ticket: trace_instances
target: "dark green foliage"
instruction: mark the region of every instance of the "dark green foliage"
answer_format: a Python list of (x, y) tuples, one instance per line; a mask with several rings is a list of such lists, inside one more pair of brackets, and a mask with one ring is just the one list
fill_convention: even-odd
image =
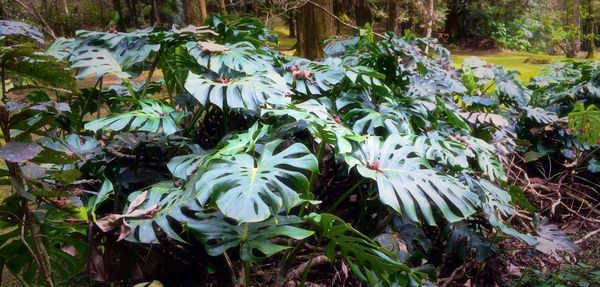
[[(52, 269), (83, 266), (80, 260), (88, 252), (126, 246), (134, 254), (164, 248), (170, 249), (203, 248), (208, 255), (243, 261), (249, 273), (248, 263), (265, 262), (285, 272), (305, 243), (323, 245), (328, 259), (343, 259), (356, 278), (371, 286), (416, 286), (427, 276), (417, 271), (431, 269), (426, 263), (433, 244), (445, 243), (448, 253), (484, 260), (498, 251), (492, 240), (507, 235), (541, 247), (533, 236), (520, 233), (504, 221), (515, 213), (513, 203), (523, 205), (523, 198), (510, 196), (503, 163), (513, 152), (573, 151), (578, 157), (598, 145), (594, 122), (598, 70), (593, 64), (565, 64), (569, 71), (552, 70), (525, 86), (510, 72), (476, 59), (468, 59), (460, 70), (452, 67), (447, 49), (423, 39), (401, 38), (390, 33), (378, 42), (368, 32), (340, 44), (330, 42), (328, 50), (339, 57), (315, 61), (286, 56), (270, 47), (277, 38), (256, 19), (212, 16), (206, 22), (213, 31), (202, 28), (171, 29), (153, 28), (125, 33), (79, 32), (76, 38), (57, 40), (45, 55), (31, 45), (5, 46), (0, 55), (11, 61), (2, 67), (8, 74), (2, 80), (29, 92), (21, 101), (4, 101), (2, 107), (12, 137), (0, 149), (0, 157), (8, 163), (0, 172), (3, 182), (11, 182), (15, 191), (8, 200), (21, 199), (41, 214), (34, 223), (45, 236)], [(0, 249), (0, 260), (10, 271), (32, 282), (39, 281), (28, 254), (6, 256)], [(58, 251), (63, 238), (65, 244), (91, 247), (69, 257)], [(557, 137), (541, 137), (534, 132), (556, 126)], [(75, 89), (74, 78), (96, 80), (83, 89)], [(3, 249), (16, 236), (12, 228), (0, 242)], [(83, 273), (82, 269), (60, 273), (56, 280)], [(562, 117), (569, 115), (570, 130), (558, 127)], [(587, 158), (592, 172), (598, 159), (593, 154)], [(406, 250), (394, 249), (394, 242), (406, 244)], [(103, 81), (110, 78), (121, 82), (108, 86)], [(543, 240), (563, 239), (556, 231), (551, 238)], [(134, 78), (145, 71), (145, 81)], [(12, 226), (24, 227), (12, 218)], [(45, 85), (29, 91), (32, 84)], [(159, 69), (164, 78), (156, 79)]]

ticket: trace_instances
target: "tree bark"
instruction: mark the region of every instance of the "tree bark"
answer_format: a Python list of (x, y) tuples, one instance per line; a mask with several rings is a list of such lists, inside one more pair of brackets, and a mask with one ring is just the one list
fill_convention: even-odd
[(200, 24), (202, 25), (203, 23), (208, 17), (207, 9), (205, 0), (198, 0), (200, 16)]
[(462, 15), (461, 11), (462, 11), (460, 2), (456, 0), (448, 1), (448, 4), (444, 31), (445, 30), (446, 35), (447, 34), (450, 41), (454, 42), (458, 40), (463, 37), (463, 32), (461, 28), (460, 21)]
[(131, 26), (137, 26), (138, 22), (137, 23), (138, 15), (138, 14), (135, 0), (125, 0), (125, 4), (127, 8), (129, 16), (129, 21)]
[(355, 9), (355, 13), (356, 25), (362, 28), (365, 24), (373, 22), (372, 21), (373, 16), (370, 9), (370, 8), (368, 4), (368, 0), (358, 0), (356, 2)]
[(434, 0), (429, 0), (427, 12), (428, 15), (426, 16), (428, 17), (426, 37), (429, 38), (431, 38), (434, 26), (435, 17)]
[(286, 21), (288, 26), (289, 32), (289, 37), (293, 38), (296, 37), (296, 30), (295, 19), (295, 14), (293, 10), (286, 13)]
[(182, 0), (183, 11), (184, 17), (184, 21), (186, 25), (198, 25), (199, 23), (199, 18), (194, 7), (195, 5), (191, 2), (194, 0)]
[(398, 4), (397, 0), (388, 0), (388, 14), (387, 27), (386, 27), (388, 31), (396, 33), (398, 32), (397, 24), (398, 12)]
[(565, 5), (565, 19), (564, 23), (566, 27), (565, 31), (566, 30), (573, 34), (573, 38), (568, 40), (566, 44), (566, 49), (565, 53), (567, 58), (574, 58), (580, 50), (581, 40), (579, 36), (581, 21), (579, 0), (566, 0)]
[(152, 1), (151, 4), (152, 14), (154, 18), (154, 23), (157, 25), (161, 25), (160, 13), (158, 7), (157, 0), (150, 0)]
[[(317, 59), (323, 57), (323, 42), (326, 37), (333, 34), (335, 32), (334, 23), (334, 19), (324, 11), (309, 2), (296, 11), (296, 35), (298, 40), (296, 46), (296, 54), (309, 59)], [(333, 0), (313, 0), (313, 2), (321, 6), (329, 11), (333, 11)]]
[(116, 12), (118, 16), (117, 27), (119, 31), (125, 32), (126, 30), (125, 17), (124, 17), (120, 0), (112, 0), (112, 5), (115, 12)]
[(587, 18), (588, 26), (588, 34), (587, 53), (586, 58), (589, 59), (593, 59), (595, 56), (595, 17), (594, 4), (594, 0), (588, 0), (588, 20)]
[(218, 1), (219, 5), (219, 10), (221, 15), (227, 15), (226, 4), (225, 5), (225, 0), (220, 0)]

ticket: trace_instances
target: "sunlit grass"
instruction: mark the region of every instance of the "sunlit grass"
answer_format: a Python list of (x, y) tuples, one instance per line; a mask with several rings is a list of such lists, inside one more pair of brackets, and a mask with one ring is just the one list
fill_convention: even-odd
[[(465, 59), (471, 56), (476, 56), (490, 63), (496, 64), (501, 66), (508, 70), (518, 71), (520, 74), (520, 79), (528, 83), (531, 78), (540, 73), (541, 69), (547, 64), (540, 64), (528, 63), (525, 61), (529, 58), (538, 60), (543, 59), (547, 59), (551, 62), (570, 60), (563, 56), (552, 56), (548, 55), (523, 52), (507, 51), (485, 51), (459, 50), (451, 52), (455, 67), (459, 67)], [(576, 61), (586, 61), (586, 59), (569, 59)]]

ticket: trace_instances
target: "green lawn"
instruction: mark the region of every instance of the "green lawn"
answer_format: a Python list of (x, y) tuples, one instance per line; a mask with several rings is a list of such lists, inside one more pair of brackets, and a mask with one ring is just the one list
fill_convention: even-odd
[[(563, 56), (551, 56), (547, 55), (522, 52), (508, 51), (474, 51), (459, 50), (455, 51), (452, 51), (452, 57), (456, 67), (460, 67), (465, 58), (472, 56), (478, 57), (488, 62), (503, 66), (505, 69), (518, 71), (521, 75), (521, 80), (527, 82), (534, 76), (538, 74), (545, 64), (538, 64), (526, 63), (527, 58), (538, 59), (547, 59), (551, 62), (566, 60), (568, 59)], [(573, 59), (576, 61), (585, 61), (585, 59)]]

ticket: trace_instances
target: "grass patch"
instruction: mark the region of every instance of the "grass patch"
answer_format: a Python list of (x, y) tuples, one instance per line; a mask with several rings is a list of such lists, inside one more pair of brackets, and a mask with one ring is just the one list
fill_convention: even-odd
[[(552, 63), (558, 61), (568, 60), (581, 61), (587, 61), (587, 59), (568, 59), (562, 55), (554, 56), (524, 52), (506, 51), (483, 51), (457, 50), (451, 52), (455, 67), (459, 67), (465, 59), (471, 56), (476, 56), (490, 63), (496, 64), (501, 66), (508, 70), (513, 70), (520, 73), (520, 79), (527, 83), (533, 77), (539, 74), (541, 70), (546, 64), (541, 63), (543, 62)], [(536, 61), (542, 59), (544, 61)]]

